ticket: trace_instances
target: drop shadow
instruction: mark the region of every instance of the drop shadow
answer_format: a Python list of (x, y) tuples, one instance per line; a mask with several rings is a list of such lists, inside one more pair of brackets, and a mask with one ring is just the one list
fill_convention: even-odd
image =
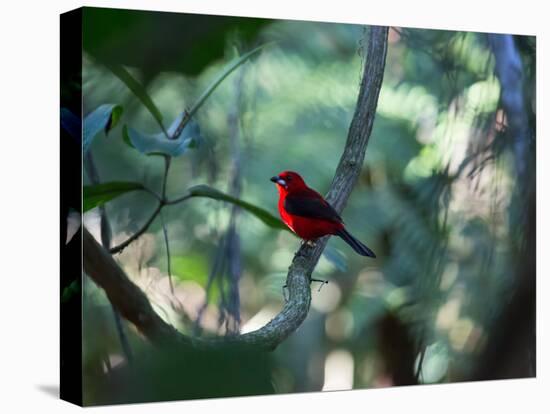
[(42, 385), (37, 385), (37, 389), (43, 392), (43, 393), (56, 399), (59, 399), (60, 395), (60, 391), (59, 386), (58, 384), (40, 384)]

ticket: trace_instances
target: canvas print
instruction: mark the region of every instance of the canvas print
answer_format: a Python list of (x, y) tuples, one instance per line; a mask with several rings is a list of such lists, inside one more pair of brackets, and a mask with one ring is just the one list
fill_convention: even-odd
[(530, 377), (536, 376), (535, 247), (536, 39), (530, 36), (379, 26), (365, 18), (365, 25), (85, 7), (61, 17), (62, 280), (61, 289), (62, 397), (84, 405), (95, 405), (328, 391)]

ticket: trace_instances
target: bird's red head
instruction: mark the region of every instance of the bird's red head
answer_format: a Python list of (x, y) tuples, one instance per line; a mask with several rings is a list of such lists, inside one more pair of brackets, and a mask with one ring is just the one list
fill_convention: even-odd
[(302, 189), (307, 187), (307, 186), (302, 178), (298, 173), (291, 171), (284, 171), (279, 174), (271, 178), (271, 182), (272, 181), (277, 184), (279, 191), (286, 193)]

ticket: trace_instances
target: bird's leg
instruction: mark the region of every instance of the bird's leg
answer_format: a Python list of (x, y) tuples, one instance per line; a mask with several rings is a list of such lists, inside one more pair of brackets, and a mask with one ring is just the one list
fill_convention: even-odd
[(302, 239), (301, 242), (301, 246), (305, 245), (309, 247), (315, 247), (316, 245), (316, 241), (314, 240), (308, 240)]
[(317, 282), (321, 283), (318, 289), (318, 292), (320, 292), (322, 287), (330, 281), (326, 280), (325, 280), (313, 278), (310, 277), (310, 283), (313, 282)]
[(315, 247), (317, 244), (316, 240), (306, 240), (302, 239), (302, 245), (301, 243), (302, 247), (304, 244), (309, 247)]

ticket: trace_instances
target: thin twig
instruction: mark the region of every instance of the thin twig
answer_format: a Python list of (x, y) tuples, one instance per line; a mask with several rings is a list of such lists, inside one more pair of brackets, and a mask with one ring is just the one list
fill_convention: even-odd
[(166, 205), (171, 205), (186, 201), (187, 200), (193, 197), (193, 195), (188, 193), (186, 194), (184, 194), (184, 195), (172, 200), (165, 200), (163, 204)]
[(171, 257), (170, 252), (168, 235), (167, 230), (162, 213), (162, 210), (159, 214), (160, 216), (163, 232), (165, 244), (167, 259), (167, 269), (169, 280), (170, 289), (172, 294), (174, 294), (174, 290), (171, 271)]
[(146, 187), (143, 187), (142, 190), (150, 194), (151, 195), (160, 202), (162, 201), (161, 195), (160, 197), (155, 191), (154, 191)]
[(165, 163), (164, 176), (163, 174), (162, 189), (161, 194), (162, 200), (165, 200), (166, 198), (167, 181), (168, 177), (169, 170), (171, 163), (172, 157), (171, 157), (167, 155), (165, 156), (164, 157)]
[(131, 236), (125, 241), (114, 247), (108, 250), (111, 254), (115, 254), (120, 252), (125, 249), (128, 245), (141, 236), (149, 227), (155, 219), (160, 212), (164, 204), (164, 203), (160, 202), (155, 209), (149, 218), (139, 230)]

